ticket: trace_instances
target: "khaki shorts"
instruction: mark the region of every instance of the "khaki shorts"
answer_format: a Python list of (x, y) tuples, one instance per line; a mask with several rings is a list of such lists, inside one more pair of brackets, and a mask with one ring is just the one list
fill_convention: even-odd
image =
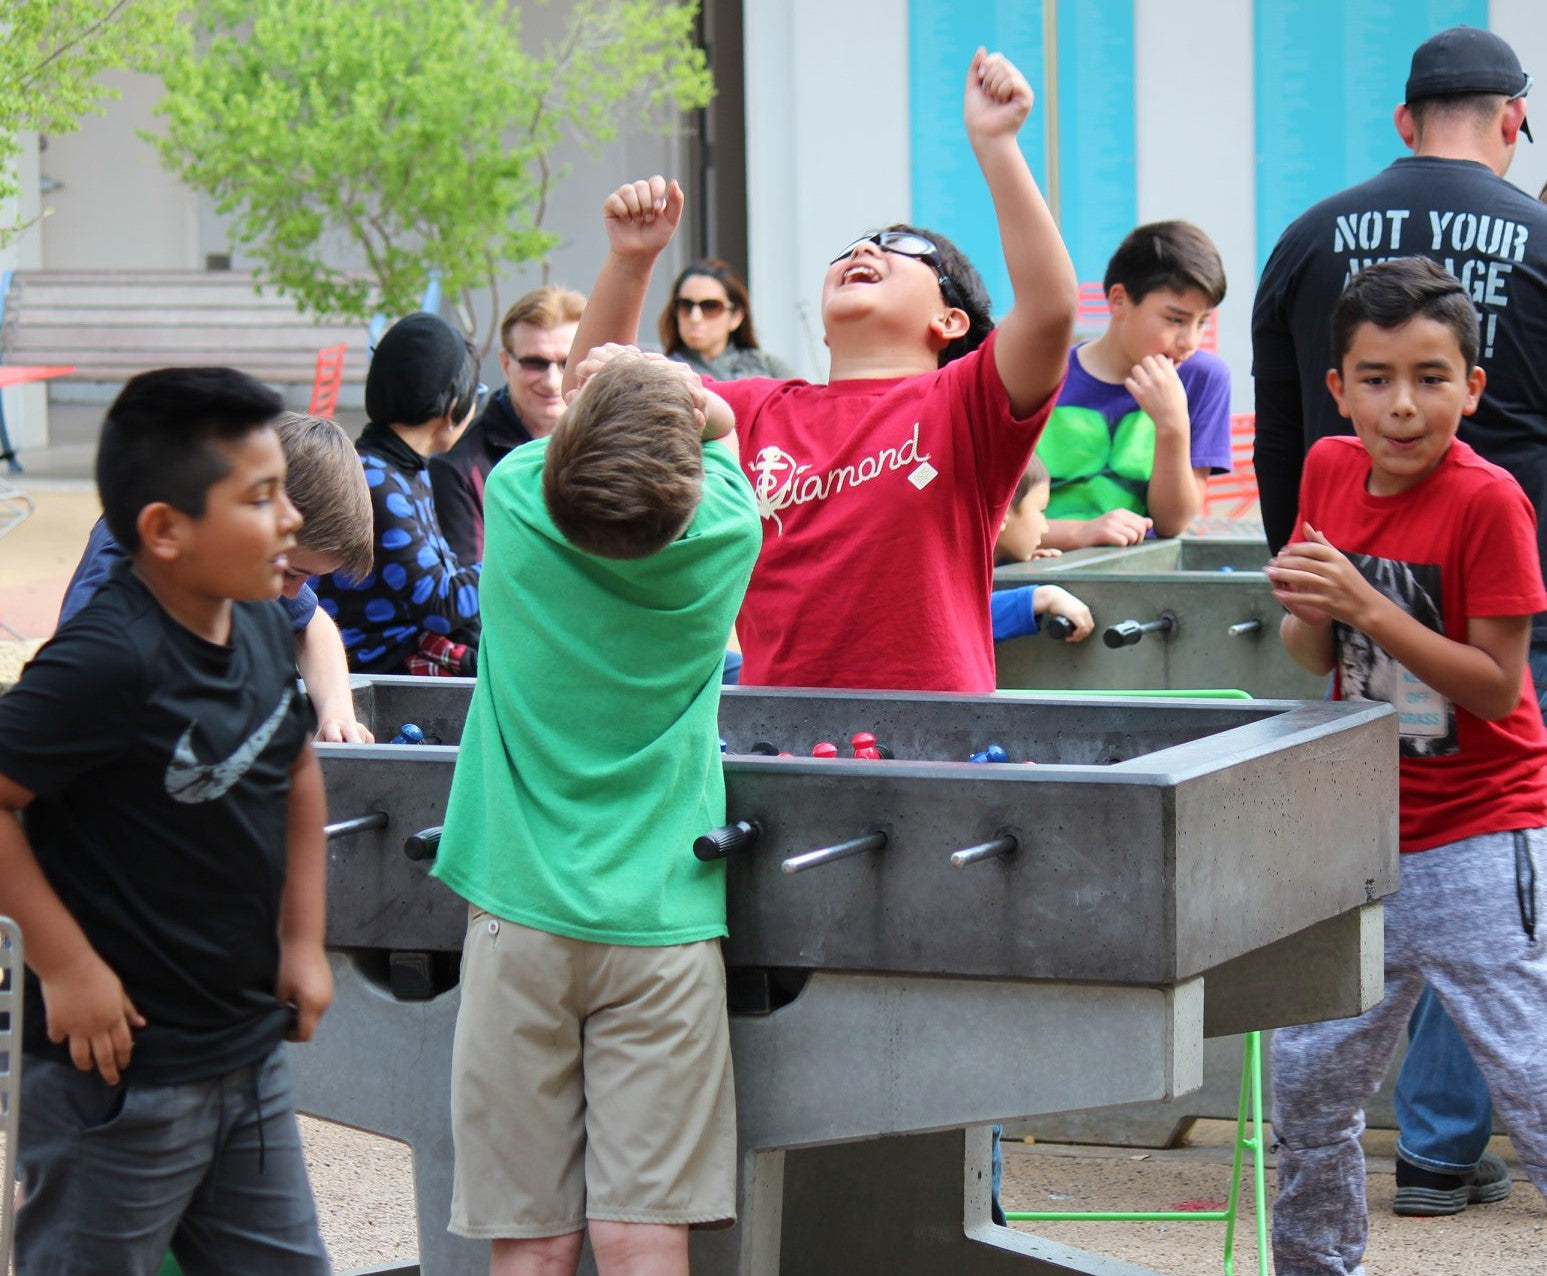
[(473, 906), (464, 948), (460, 1008), (455, 1033), (451, 1094), (455, 1171), (450, 1231), (466, 1237), (524, 1239), (568, 1234), (583, 1229), (586, 1219), (658, 1224), (727, 1225), (735, 1218), (736, 1132), (723, 965), (718, 940), (662, 947), (608, 945), (565, 938), (510, 922)]

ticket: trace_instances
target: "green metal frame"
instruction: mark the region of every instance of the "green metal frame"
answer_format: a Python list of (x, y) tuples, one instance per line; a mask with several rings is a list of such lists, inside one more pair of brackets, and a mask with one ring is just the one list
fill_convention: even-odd
[(1022, 689), (1002, 689), (999, 695), (1020, 695), (1044, 698), (1087, 699), (1096, 698), (1159, 699), (1210, 699), (1249, 700), (1253, 698), (1250, 692), (1236, 688), (1175, 688), (1138, 690), (1134, 689)]
[[(1006, 1212), (1008, 1221), (1151, 1222), (1225, 1222), (1226, 1228), (1223, 1249), (1223, 1269), (1226, 1276), (1234, 1275), (1234, 1244), (1241, 1191), (1242, 1168), (1245, 1152), (1251, 1151), (1259, 1276), (1271, 1276), (1265, 1177), (1265, 1154), (1262, 1114), (1262, 1064), (1260, 1032), (1246, 1032), (1230, 1187), (1226, 1206), (1223, 1210), (1122, 1212), (1116, 1211), (1028, 1211)], [(1250, 1135), (1245, 1131), (1249, 1120), (1252, 1128)]]

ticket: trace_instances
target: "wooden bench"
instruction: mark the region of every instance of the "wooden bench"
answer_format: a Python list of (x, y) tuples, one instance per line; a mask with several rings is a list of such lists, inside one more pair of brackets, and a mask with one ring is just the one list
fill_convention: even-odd
[(271, 293), (260, 296), (249, 273), (237, 271), (16, 271), (3, 304), (0, 355), (5, 363), (72, 364), (76, 371), (63, 381), (119, 384), (142, 370), (173, 365), (231, 365), (275, 386), (311, 387), (321, 349), (347, 343), (342, 379), (345, 384), (363, 384), (367, 361), (365, 324), (352, 320), (317, 321), (300, 312), (291, 300)]

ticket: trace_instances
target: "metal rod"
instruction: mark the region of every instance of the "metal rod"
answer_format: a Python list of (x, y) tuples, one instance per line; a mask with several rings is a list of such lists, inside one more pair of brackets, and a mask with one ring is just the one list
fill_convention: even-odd
[(1237, 637), (1258, 633), (1262, 630), (1263, 624), (1260, 619), (1252, 619), (1238, 622), (1228, 627), (1227, 632), (1228, 636)]
[(785, 859), (782, 864), (782, 871), (787, 874), (793, 874), (869, 851), (882, 849), (887, 844), (887, 834), (877, 831), (840, 843), (808, 852)]
[(1018, 848), (1018, 840), (1013, 834), (1002, 834), (992, 840), (954, 852), (950, 857), (950, 862), (953, 867), (962, 868), (991, 859), (1004, 857), (1014, 853)]
[(357, 832), (388, 827), (389, 817), (388, 812), (379, 810), (367, 814), (324, 825), (325, 836), (330, 840)]

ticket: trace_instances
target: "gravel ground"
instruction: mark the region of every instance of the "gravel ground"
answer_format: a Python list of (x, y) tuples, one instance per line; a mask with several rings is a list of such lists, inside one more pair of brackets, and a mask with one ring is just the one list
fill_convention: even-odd
[[(1369, 1167), (1367, 1195), (1371, 1226), (1367, 1263), (1372, 1276), (1488, 1276), (1547, 1271), (1547, 1214), (1541, 1194), (1524, 1178), (1507, 1140), (1495, 1139), (1494, 1148), (1510, 1162), (1517, 1188), (1507, 1200), (1442, 1219), (1399, 1218), (1390, 1212), (1395, 1186), (1391, 1157), (1392, 1131), (1371, 1131), (1366, 1138)], [(1007, 1209), (1075, 1211), (1107, 1210), (1146, 1211), (1173, 1210), (1186, 1203), (1195, 1208), (1222, 1208), (1228, 1189), (1230, 1162), (1229, 1135), (1217, 1132), (1228, 1123), (1208, 1121), (1210, 1144), (1158, 1152), (1062, 1145), (1006, 1145), (1004, 1197)], [(1169, 1276), (1217, 1276), (1222, 1271), (1223, 1223), (1014, 1223), (1017, 1228), (1149, 1268)], [(1242, 1276), (1259, 1272), (1249, 1177), (1237, 1226), (1234, 1270)], [(1266, 1183), (1270, 1209), (1275, 1187), (1270, 1157)]]
[[(1227, 1122), (1199, 1122), (1185, 1147), (1162, 1151), (1006, 1142), (1004, 1201), (1009, 1210), (1168, 1210), (1189, 1202), (1194, 1208), (1221, 1208), (1228, 1189), (1231, 1128)], [(1395, 1188), (1391, 1162), (1392, 1132), (1372, 1131), (1367, 1137), (1371, 1236), (1368, 1259), (1371, 1276), (1474, 1276), (1547, 1271), (1547, 1213), (1541, 1196), (1522, 1176), (1507, 1139), (1493, 1145), (1510, 1163), (1518, 1182), (1511, 1198), (1446, 1219), (1401, 1219), (1389, 1212)], [(339, 1271), (409, 1259), (417, 1252), (410, 1153), (403, 1145), (317, 1120), (302, 1117), (302, 1133), (328, 1245)], [(1223, 1223), (1018, 1223), (1017, 1228), (1173, 1276), (1218, 1276), (1222, 1269)], [(1237, 1232), (1234, 1271), (1249, 1276), (1259, 1271), (1248, 1179)], [(1274, 1189), (1271, 1160), (1266, 1180), (1270, 1204)]]
[(411, 1151), (406, 1144), (303, 1115), (299, 1120), (308, 1169), (317, 1200), (323, 1235), (338, 1272), (414, 1259), (418, 1252)]

